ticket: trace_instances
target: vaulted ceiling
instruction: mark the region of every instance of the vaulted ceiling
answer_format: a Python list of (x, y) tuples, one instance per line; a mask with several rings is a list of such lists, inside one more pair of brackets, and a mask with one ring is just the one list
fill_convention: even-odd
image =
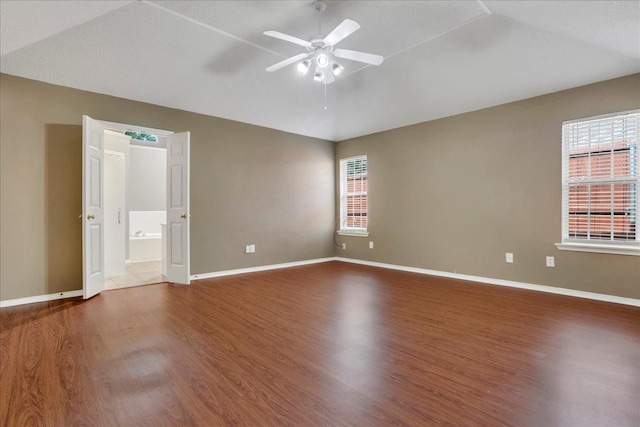
[[(634, 73), (640, 72), (640, 1), (329, 1), (325, 13), (316, 12), (310, 1), (0, 1), (0, 72), (61, 85), (141, 101), (336, 141), (509, 102)], [(326, 34), (347, 17), (360, 23), (361, 29), (340, 43), (339, 47), (384, 55), (386, 61), (378, 67), (342, 60), (345, 70), (333, 84), (325, 86), (297, 72), (294, 65), (269, 74), (265, 68), (287, 57), (303, 52), (305, 48), (262, 35), (265, 30), (275, 30), (308, 40), (319, 33)]]

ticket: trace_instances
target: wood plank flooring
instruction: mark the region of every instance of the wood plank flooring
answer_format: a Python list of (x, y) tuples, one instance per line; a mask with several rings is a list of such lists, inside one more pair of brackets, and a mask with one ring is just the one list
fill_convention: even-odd
[(640, 426), (640, 308), (439, 278), (337, 262), (316, 265), (197, 281), (190, 286), (162, 284), (108, 291), (88, 301), (65, 300), (1, 309), (0, 314), (0, 426), (179, 426), (434, 426)]

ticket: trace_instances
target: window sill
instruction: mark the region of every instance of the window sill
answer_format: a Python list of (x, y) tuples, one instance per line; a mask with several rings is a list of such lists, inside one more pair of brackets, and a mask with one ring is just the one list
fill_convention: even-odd
[(370, 236), (368, 235), (370, 234), (366, 231), (362, 231), (352, 230), (343, 229), (338, 231), (337, 230), (337, 234), (343, 236), (366, 237)]
[(560, 250), (586, 252), (599, 253), (625, 255), (640, 256), (640, 246), (605, 244), (592, 243), (570, 242), (564, 243), (555, 243), (556, 247)]

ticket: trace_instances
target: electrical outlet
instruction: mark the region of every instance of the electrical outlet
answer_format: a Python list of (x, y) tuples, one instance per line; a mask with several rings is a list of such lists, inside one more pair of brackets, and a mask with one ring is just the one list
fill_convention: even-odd
[(369, 249), (374, 249), (374, 243), (373, 241), (369, 241)]
[(546, 256), (546, 266), (549, 267), (555, 267), (555, 261), (554, 256)]
[(342, 250), (346, 250), (347, 248), (347, 247), (346, 243), (342, 243)]
[(505, 259), (507, 263), (513, 263), (514, 261), (513, 257), (513, 253), (505, 253)]

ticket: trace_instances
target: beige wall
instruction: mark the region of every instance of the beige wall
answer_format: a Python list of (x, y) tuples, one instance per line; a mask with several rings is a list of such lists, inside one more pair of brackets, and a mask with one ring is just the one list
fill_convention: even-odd
[[(81, 122), (83, 114), (103, 120), (169, 130), (191, 132), (191, 206), (192, 220), (191, 253), (192, 274), (334, 256), (332, 233), (334, 226), (334, 143), (212, 117), (42, 83), (2, 74), (0, 80), (0, 299), (4, 300), (81, 289), (80, 272), (80, 223), (77, 218), (80, 207), (80, 184)], [(245, 244), (256, 244), (256, 254), (244, 254)]]
[[(45, 198), (41, 221), (44, 220), (43, 233), (45, 244), (44, 260), (45, 268), (43, 274), (45, 289), (53, 289), (50, 293), (68, 290), (68, 283), (82, 283), (82, 231), (78, 217), (82, 212), (82, 182), (78, 178), (82, 173), (82, 144), (77, 142), (82, 140), (82, 130), (80, 126), (70, 125), (49, 124), (45, 125), (44, 166), (45, 175), (44, 189)], [(4, 246), (5, 236), (19, 241), (19, 236), (11, 230), (5, 230), (4, 224), (0, 230), (3, 244), (2, 255), (11, 253), (11, 248)], [(3, 261), (1, 289), (5, 288), (4, 275), (5, 268), (11, 270), (10, 264), (6, 266)], [(35, 258), (36, 251), (27, 252), (25, 247), (26, 261)], [(8, 183), (12, 181), (11, 177), (7, 179)], [(6, 216), (3, 208), (2, 217)], [(3, 174), (2, 178), (3, 184), (5, 179)], [(4, 183), (2, 189), (4, 197)], [(2, 169), (6, 168), (3, 162)], [(5, 200), (3, 196), (2, 206)]]
[[(368, 154), (369, 174), (370, 238), (338, 237), (339, 242), (347, 242), (347, 251), (339, 251), (342, 256), (393, 264), (574, 289), (640, 299), (640, 257), (560, 251), (553, 245), (561, 240), (561, 121), (640, 108), (640, 74), (626, 77), (478, 111), (339, 142), (336, 151), (336, 159), (361, 154)], [(545, 268), (546, 255), (555, 256), (556, 268)], [(514, 252), (514, 264), (505, 264), (505, 252)], [(375, 250), (368, 249), (369, 239), (375, 242)]]
[[(176, 131), (191, 130), (192, 142), (192, 274), (339, 255), (373, 261), (582, 290), (640, 299), (640, 257), (558, 251), (553, 244), (560, 240), (560, 127), (562, 121), (640, 107), (640, 74), (466, 114), (397, 129), (337, 143), (324, 141), (231, 121), (27, 80), (0, 74), (0, 299), (4, 300), (80, 289), (80, 189), (81, 117), (84, 113), (98, 119)], [(347, 251), (334, 252), (332, 239), (335, 222), (335, 159), (364, 153), (369, 156), (370, 216), (370, 238), (337, 237), (348, 244)], [(556, 256), (556, 268), (544, 268), (545, 255)], [(257, 254), (244, 255), (244, 244), (256, 244)], [(504, 263), (504, 252), (514, 252), (515, 264)], [(367, 249), (369, 239), (375, 241), (375, 250)]]

